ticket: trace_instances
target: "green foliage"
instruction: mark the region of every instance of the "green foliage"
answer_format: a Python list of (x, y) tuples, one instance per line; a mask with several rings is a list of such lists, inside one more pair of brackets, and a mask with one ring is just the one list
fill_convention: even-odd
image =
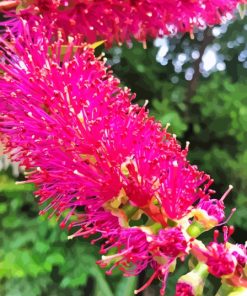
[(115, 296), (126, 296), (133, 295), (136, 288), (137, 282), (137, 277), (128, 277), (130, 278), (123, 277), (119, 282), (117, 286), (116, 287), (116, 292)]
[(90, 295), (100, 295), (98, 291), (101, 291), (102, 295), (113, 295), (103, 273), (95, 262), (97, 258), (98, 248), (80, 239), (68, 240), (66, 232), (60, 230), (55, 218), (49, 219), (45, 217), (38, 216), (38, 208), (32, 193), (34, 189), (32, 185), (27, 184), (23, 185), (15, 185), (14, 181), (2, 174), (0, 177), (0, 223), (2, 227), (0, 235), (0, 295), (13, 296), (22, 296), (26, 295), (30, 296), (47, 295), (88, 295), (87, 290), (88, 278), (92, 278), (96, 284)]
[[(167, 124), (171, 124), (170, 130), (174, 133), (179, 136), (182, 136), (185, 131), (187, 130), (187, 126), (184, 122), (179, 113), (172, 109), (170, 104), (168, 100), (163, 100), (161, 101), (157, 99), (153, 99), (155, 100), (152, 100), (152, 104), (153, 110), (151, 111), (151, 115), (152, 115), (158, 120), (162, 123), (163, 126), (166, 126)], [(166, 110), (165, 114), (164, 110)]]

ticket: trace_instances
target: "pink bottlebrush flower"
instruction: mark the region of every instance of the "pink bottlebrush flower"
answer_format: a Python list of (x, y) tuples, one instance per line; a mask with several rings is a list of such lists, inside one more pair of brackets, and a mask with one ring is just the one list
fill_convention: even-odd
[(236, 269), (238, 263), (236, 257), (232, 253), (227, 242), (227, 241), (233, 232), (233, 228), (223, 227), (224, 233), (224, 243), (218, 243), (217, 240), (219, 233), (216, 229), (215, 234), (214, 242), (209, 243), (207, 247), (201, 246), (195, 244), (192, 248), (192, 253), (196, 256), (198, 260), (207, 264), (209, 273), (210, 273), (216, 277), (226, 277), (230, 278), (234, 273)]
[[(216, 199), (210, 199), (210, 196), (208, 196), (208, 199), (201, 199), (197, 205), (193, 210), (193, 214), (194, 218), (190, 225), (187, 229), (187, 233), (192, 237), (196, 238), (197, 237), (204, 232), (209, 230), (213, 228), (227, 223), (235, 212), (237, 208), (233, 208), (228, 218), (224, 222), (225, 216), (224, 208), (225, 210), (224, 200), (232, 189), (232, 185), (231, 184), (226, 192), (225, 192), (220, 200)], [(210, 189), (207, 191), (211, 194), (216, 193)], [(208, 187), (213, 180), (212, 180), (206, 184)]]
[[(209, 188), (212, 182), (209, 176), (201, 172), (186, 159), (188, 148), (182, 149), (177, 140), (163, 128), (160, 123), (149, 117), (145, 108), (132, 104), (133, 95), (128, 88), (120, 88), (118, 79), (113, 76), (104, 59), (95, 57), (92, 49), (86, 45), (82, 45), (79, 37), (71, 38), (64, 54), (63, 39), (51, 44), (42, 25), (30, 27), (24, 20), (22, 26), (23, 35), (16, 38), (12, 35), (11, 43), (1, 39), (2, 53), (0, 68), (4, 73), (0, 78), (0, 139), (13, 159), (26, 167), (28, 182), (33, 182), (37, 187), (36, 193), (44, 207), (41, 214), (48, 211), (60, 219), (62, 228), (68, 224), (74, 231), (70, 238), (80, 236), (87, 237), (98, 234), (98, 238), (91, 241), (102, 240), (101, 253), (105, 255), (99, 263), (103, 265), (113, 263), (113, 268), (117, 266), (127, 275), (136, 275), (148, 266), (153, 267), (154, 273), (145, 285), (135, 292), (141, 291), (156, 278), (162, 279), (161, 295), (164, 294), (167, 277), (177, 258), (183, 259), (186, 254), (188, 242), (182, 231), (182, 219), (191, 214), (195, 204), (203, 200), (209, 200), (211, 192)], [(143, 219), (149, 221), (141, 227), (130, 226)], [(107, 252), (117, 247), (117, 253), (109, 255)], [(171, 224), (181, 225), (181, 227), (167, 228)]]
[(161, 229), (159, 232), (153, 239), (150, 243), (150, 250), (155, 256), (166, 257), (176, 258), (177, 257), (186, 254), (186, 249), (187, 251), (188, 244), (182, 232), (179, 228), (173, 227), (175, 228), (171, 228)]
[[(140, 208), (155, 221), (165, 225), (167, 218), (179, 220), (191, 211), (193, 203), (200, 199), (208, 198), (207, 185), (210, 177), (199, 171), (186, 160), (187, 147), (184, 151), (170, 134), (151, 118), (143, 108), (130, 104), (133, 96), (127, 88), (120, 88), (118, 80), (108, 71), (104, 63), (95, 58), (91, 49), (82, 46), (71, 60), (72, 44), (68, 49), (61, 66), (60, 58), (61, 42), (51, 46), (41, 29), (32, 28), (34, 41), (30, 40), (27, 25), (25, 35), (18, 38), (12, 45), (5, 43), (8, 52), (12, 59), (6, 57), (6, 62), (0, 65), (6, 75), (0, 79), (1, 93), (1, 138), (10, 151), (18, 147), (12, 158), (34, 171), (27, 177), (39, 187), (37, 194), (41, 196), (40, 202), (52, 201), (48, 207), (60, 213), (69, 208), (73, 209), (78, 206), (87, 206), (92, 202), (100, 208), (108, 201), (119, 196), (119, 191), (124, 190), (127, 199), (126, 203)], [(204, 190), (201, 185), (205, 184)]]
[(204, 200), (206, 199), (201, 200), (197, 206), (194, 210), (194, 216), (197, 222), (201, 224), (204, 230), (205, 231), (211, 229), (216, 226), (220, 226), (220, 223), (225, 224), (232, 216), (236, 209), (232, 209), (231, 213), (227, 220), (224, 223), (223, 221), (225, 218), (225, 208), (224, 201), (225, 199), (233, 188), (231, 184), (228, 189), (223, 195), (221, 199), (212, 199)]
[(183, 259), (183, 258), (187, 252), (188, 245), (189, 245), (182, 232), (179, 228), (173, 227), (175, 228), (168, 228), (160, 230), (157, 235), (148, 235), (147, 239), (149, 243), (148, 249), (152, 257), (151, 267), (154, 269), (154, 273), (143, 287), (135, 291), (136, 294), (144, 290), (148, 286), (149, 286), (154, 279), (158, 278), (162, 280), (162, 286), (160, 290), (160, 295), (164, 295), (166, 288), (166, 283), (168, 275), (172, 266), (175, 266), (177, 257)]
[(175, 296), (196, 296), (196, 294), (194, 293), (192, 285), (189, 285), (191, 284), (181, 282), (176, 285), (176, 289)]
[(237, 244), (232, 244), (228, 242), (229, 238), (232, 234), (235, 228), (231, 227), (223, 226), (224, 236), (224, 243), (219, 243), (216, 241), (220, 232), (215, 231), (215, 241), (211, 243), (210, 242), (206, 248), (201, 244), (198, 245), (196, 241), (192, 248), (192, 252), (197, 258), (200, 262), (204, 262), (208, 267), (208, 272), (217, 277), (222, 278), (224, 282), (232, 286), (239, 287), (247, 287), (247, 279), (245, 271), (247, 262), (247, 255), (246, 246)]
[[(111, 236), (116, 236), (116, 234), (120, 232), (121, 228), (118, 221), (117, 217), (113, 216), (110, 212), (106, 212), (103, 208), (95, 209), (88, 208), (84, 208), (84, 212), (80, 214), (76, 211), (76, 217), (75, 221), (70, 223), (67, 229), (78, 229), (73, 234), (69, 236), (69, 240), (70, 239), (80, 236), (87, 238), (95, 234), (99, 234), (97, 239), (92, 240), (92, 244), (99, 240), (105, 240), (104, 244), (102, 244), (101, 249), (101, 253), (104, 254), (106, 247), (104, 247), (112, 241)], [(66, 216), (66, 218), (61, 222), (60, 226), (65, 227), (67, 222), (70, 217)]]
[(205, 200), (199, 203), (197, 209), (202, 210), (206, 213), (206, 215), (210, 217), (211, 219), (215, 221), (216, 225), (223, 221), (225, 217), (225, 213), (224, 211), (225, 207), (223, 201), (215, 199), (208, 199), (210, 200)]
[(225, 244), (224, 244), (213, 243), (209, 244), (207, 248), (207, 253), (204, 255), (208, 258), (206, 262), (209, 268), (208, 269), (211, 274), (217, 277), (227, 276), (233, 274), (235, 270), (236, 266), (236, 261), (232, 255), (229, 251), (225, 246)]
[(105, 267), (113, 262), (113, 266), (107, 272), (107, 274), (111, 274), (113, 269), (116, 267), (123, 271), (125, 276), (133, 276), (138, 274), (148, 266), (152, 259), (152, 257), (148, 250), (149, 244), (147, 238), (147, 234), (140, 229), (136, 227), (121, 229), (121, 231), (113, 233), (110, 238), (109, 246), (105, 244), (102, 250), (104, 252), (111, 250), (115, 250), (113, 254), (105, 256), (102, 256), (102, 260), (99, 261), (100, 266)]
[[(161, 177), (161, 188), (159, 192), (160, 196), (157, 197), (161, 204), (167, 216), (171, 219), (177, 220), (181, 218), (181, 212), (185, 212), (185, 208), (187, 208), (187, 213), (192, 209), (191, 205), (192, 206), (196, 200), (202, 200), (206, 199), (210, 197), (210, 190), (206, 195), (207, 189), (207, 184), (210, 183), (211, 184), (210, 176), (198, 171), (197, 166), (188, 166), (184, 165), (184, 163), (174, 160), (170, 166), (169, 175), (165, 175)], [(203, 184), (205, 185), (204, 190), (201, 189), (197, 190)]]
[(159, 36), (174, 34), (180, 32), (193, 32), (194, 27), (203, 28), (207, 25), (212, 25), (221, 23), (224, 18), (232, 15), (238, 4), (246, 2), (243, 0), (219, 0), (215, 1), (203, 0), (198, 1), (190, 0), (142, 0), (130, 1), (122, 0), (118, 1), (106, 0), (97, 1), (81, 0), (69, 0), (71, 1), (56, 0), (52, 1), (42, 0), (27, 1), (29, 5), (25, 8), (18, 11), (18, 16), (24, 18), (32, 24), (36, 21), (38, 16), (41, 14), (45, 25), (50, 25), (51, 20), (55, 20), (56, 28), (63, 31), (67, 35), (80, 33), (89, 42), (93, 42), (98, 39), (105, 39), (110, 46), (114, 41), (118, 43), (130, 42), (132, 37), (144, 43), (148, 37), (155, 38)]

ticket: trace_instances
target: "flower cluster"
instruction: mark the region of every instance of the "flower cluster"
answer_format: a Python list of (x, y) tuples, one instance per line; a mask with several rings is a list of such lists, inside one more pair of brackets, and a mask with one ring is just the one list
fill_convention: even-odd
[(222, 295), (235, 296), (246, 295), (247, 291), (247, 277), (246, 273), (247, 259), (247, 251), (246, 246), (239, 244), (233, 244), (228, 242), (228, 241), (235, 228), (232, 227), (223, 226), (224, 239), (221, 244), (217, 240), (220, 232), (216, 229), (215, 233), (214, 242), (209, 243), (206, 247), (201, 241), (194, 241), (191, 247), (191, 252), (197, 260), (197, 265), (193, 267), (191, 271), (179, 279), (176, 288), (176, 296), (185, 295), (187, 296), (202, 295), (204, 284), (205, 286), (205, 281), (209, 273), (214, 276), (221, 279), (222, 285), (217, 294), (217, 296), (224, 296)]
[(240, 287), (247, 288), (247, 276), (245, 271), (247, 260), (247, 251), (246, 246), (239, 244), (233, 244), (228, 242), (229, 239), (235, 228), (231, 227), (223, 226), (224, 240), (221, 244), (217, 241), (219, 233), (216, 229), (215, 232), (214, 242), (209, 243), (206, 248), (201, 242), (195, 242), (192, 248), (192, 254), (194, 254), (200, 262), (204, 262), (207, 266), (209, 273), (216, 277), (221, 278), (223, 282), (233, 287)]
[[(120, 44), (125, 42), (129, 43), (133, 38), (144, 43), (148, 37), (154, 38), (165, 35), (172, 35), (182, 32), (189, 32), (193, 34), (194, 28), (203, 28), (208, 25), (220, 24), (224, 19), (228, 18), (232, 15), (238, 4), (246, 2), (246, 0), (160, 0), (119, 0), (115, 1), (109, 0), (71, 0), (67, 1), (61, 0), (44, 0), (14, 1), (4, 1), (6, 9), (11, 8), (19, 3), (17, 13), (10, 13), (9, 16), (15, 16), (16, 20), (12, 19), (4, 23), (18, 31), (20, 30), (20, 26), (19, 17), (23, 18), (33, 24), (42, 16), (43, 23), (55, 32), (59, 30), (61, 34), (68, 35), (80, 33), (87, 42), (94, 42), (98, 39), (105, 39), (110, 46), (114, 41)], [(0, 7), (4, 7), (4, 2)]]
[[(176, 139), (150, 117), (144, 107), (131, 104), (133, 97), (128, 88), (120, 88), (118, 80), (112, 76), (104, 61), (95, 58), (91, 49), (86, 46), (80, 46), (72, 59), (71, 55), (76, 39), (71, 43), (61, 62), (61, 42), (51, 45), (43, 32), (33, 27), (36, 38), (32, 41), (28, 33), (29, 27), (24, 23), (26, 36), (18, 37), (12, 45), (3, 40), (5, 54), (4, 61), (1, 65), (4, 75), (0, 80), (0, 106), (1, 112), (0, 123), (1, 139), (12, 158), (26, 167), (29, 181), (35, 183), (38, 188), (36, 194), (40, 196), (40, 204), (47, 204), (43, 212), (50, 211), (51, 215), (55, 213), (62, 219), (61, 226), (65, 227), (68, 220), (73, 221), (68, 225), (76, 230), (70, 238), (81, 235), (85, 237), (98, 233), (104, 241), (101, 251), (105, 256), (100, 264), (104, 265), (114, 258), (114, 265), (122, 268), (127, 275), (140, 273), (148, 264), (155, 269), (155, 277), (167, 276), (169, 265), (178, 257), (184, 256), (187, 248), (187, 240), (179, 225), (175, 228), (168, 227), (169, 219), (180, 220), (191, 212), (193, 203), (201, 198), (208, 199), (209, 195), (206, 184), (210, 181), (208, 176), (199, 171), (186, 160), (187, 148), (182, 150)], [(143, 219), (148, 220), (142, 228), (134, 225)], [(115, 255), (107, 256), (109, 249), (119, 249)]]
[[(40, 25), (31, 27), (27, 22), (22, 21), (22, 31), (26, 33), (18, 37), (12, 36), (11, 42), (1, 39), (2, 49), (0, 69), (5, 73), (0, 77), (0, 138), (11, 158), (26, 167), (28, 182), (33, 182), (37, 187), (36, 193), (43, 208), (41, 215), (48, 211), (50, 215), (56, 215), (62, 228), (66, 227), (73, 232), (68, 238), (94, 236), (92, 243), (100, 242), (102, 258), (97, 264), (108, 269), (109, 275), (116, 266), (127, 276), (136, 275), (148, 267), (154, 269), (153, 274), (144, 286), (135, 292), (143, 291), (156, 277), (162, 281), (161, 296), (165, 293), (167, 275), (174, 270), (178, 260), (182, 261), (190, 252), (206, 265), (206, 269), (195, 268), (193, 272), (200, 279), (209, 272), (218, 277), (228, 276), (227, 284), (244, 287), (243, 272), (246, 265), (246, 249), (242, 246), (229, 246), (226, 242), (222, 245), (215, 242), (206, 247), (196, 239), (198, 235), (222, 223), (225, 218), (224, 211), (224, 199), (230, 191), (230, 187), (220, 200), (211, 197), (215, 192), (209, 188), (213, 181), (203, 172), (187, 161), (188, 143), (183, 150), (176, 138), (149, 116), (145, 104), (142, 108), (132, 103), (134, 96), (129, 89), (120, 87), (118, 79), (113, 76), (103, 56), (96, 58), (92, 49), (87, 45), (82, 45), (80, 37), (69, 38), (69, 42), (64, 53), (64, 40), (60, 39), (51, 44), (45, 28)], [(200, 295), (197, 288), (188, 281), (189, 276), (184, 276), (178, 282), (176, 295)], [(218, 266), (223, 262), (222, 269)]]

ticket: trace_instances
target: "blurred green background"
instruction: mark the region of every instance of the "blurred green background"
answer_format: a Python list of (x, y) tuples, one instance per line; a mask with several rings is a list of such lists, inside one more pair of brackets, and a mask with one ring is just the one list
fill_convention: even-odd
[[(115, 47), (106, 53), (114, 72), (121, 80), (123, 85), (129, 86), (137, 95), (137, 102), (141, 104), (148, 98), (150, 113), (165, 125), (171, 123), (170, 131), (176, 134), (182, 145), (187, 141), (191, 142), (189, 157), (192, 162), (211, 175), (215, 180), (213, 187), (217, 192), (216, 197), (220, 198), (230, 183), (234, 186), (234, 190), (227, 199), (228, 213), (232, 207), (237, 207), (237, 211), (229, 222), (237, 228), (232, 240), (244, 243), (247, 238), (247, 110), (247, 85), (246, 81), (247, 65), (247, 19), (232, 22), (196, 33), (193, 41), (187, 35), (174, 38), (163, 38), (148, 43), (148, 47), (145, 51), (140, 44), (135, 43), (130, 47)], [(143, 284), (149, 275), (149, 271), (138, 278), (122, 278), (120, 272), (115, 272), (113, 276), (107, 277), (94, 262), (99, 258), (97, 247), (82, 239), (68, 240), (66, 231), (60, 230), (55, 220), (38, 216), (38, 207), (35, 197), (31, 194), (34, 188), (30, 185), (15, 185), (16, 179), (23, 180), (23, 175), (16, 176), (16, 166), (10, 168), (4, 157), (0, 161), (0, 288), (0, 295), (9, 296), (69, 295), (76, 296), (82, 295), (95, 296), (130, 296), (137, 285)], [(167, 290), (167, 296), (174, 295), (174, 287), (177, 277), (187, 270), (184, 264), (179, 267), (178, 273), (169, 279)], [(207, 284), (205, 295), (213, 296), (212, 291), (217, 289), (218, 282), (211, 278)], [(157, 280), (142, 295), (149, 296), (158, 295), (159, 284)], [(205, 235), (205, 240), (209, 239), (212, 233)]]

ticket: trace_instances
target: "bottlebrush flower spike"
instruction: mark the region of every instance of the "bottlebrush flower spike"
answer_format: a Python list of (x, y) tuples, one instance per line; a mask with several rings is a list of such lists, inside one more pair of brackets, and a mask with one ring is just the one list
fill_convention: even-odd
[[(68, 35), (80, 33), (88, 42), (105, 39), (110, 46), (114, 41), (118, 43), (130, 42), (132, 38), (145, 43), (147, 38), (154, 38), (165, 35), (175, 34), (181, 32), (188, 32), (193, 33), (194, 28), (203, 28), (208, 25), (220, 24), (224, 19), (232, 15), (238, 4), (246, 3), (246, 0), (209, 0), (165, 0), (138, 0), (134, 1), (126, 0), (115, 1), (109, 0), (100, 1), (78, 0), (72, 0), (68, 1), (58, 0), (51, 1), (43, 0), (32, 0), (22, 2), (29, 4), (24, 7), (20, 6), (17, 15), (17, 23), (19, 16), (34, 24), (41, 14), (45, 25), (51, 25), (51, 20), (55, 20), (53, 29), (58, 30), (62, 30), (65, 35)], [(15, 25), (12, 21), (5, 23)]]
[(37, 187), (36, 194), (44, 208), (40, 214), (49, 211), (50, 216), (56, 214), (62, 228), (67, 226), (75, 231), (69, 238), (80, 236), (87, 237), (98, 234), (98, 238), (91, 241), (101, 240), (103, 257), (99, 264), (103, 266), (113, 264), (113, 268), (117, 266), (128, 276), (137, 274), (148, 266), (153, 267), (154, 273), (144, 286), (135, 292), (140, 292), (156, 278), (162, 279), (161, 295), (165, 293), (166, 280), (178, 257), (182, 260), (188, 253), (191, 243), (190, 238), (186, 232), (195, 204), (203, 200), (209, 200), (212, 192), (208, 189), (212, 182), (209, 176), (200, 171), (187, 161), (188, 145), (183, 150), (175, 138), (155, 120), (149, 117), (145, 108), (132, 104), (133, 95), (128, 88), (120, 88), (118, 79), (113, 76), (102, 57), (96, 58), (90, 46), (82, 45), (79, 37), (69, 38), (69, 44), (61, 59), (64, 41), (60, 39), (51, 44), (45, 28), (39, 25), (31, 27), (23, 20), (22, 25), (23, 35), (16, 38), (12, 35), (11, 43), (1, 39), (2, 53), (0, 68), (4, 73), (0, 78), (0, 139), (13, 160), (18, 161), (27, 169), (27, 182), (33, 182)]
[(61, 66), (60, 53), (61, 43), (53, 44), (50, 49), (48, 40), (39, 28), (32, 28), (36, 35), (33, 41), (29, 37), (28, 26), (25, 27), (26, 36), (20, 37), (11, 45), (5, 42), (7, 52), (13, 58), (6, 57), (0, 68), (6, 73), (0, 80), (1, 92), (1, 138), (10, 151), (18, 146), (12, 158), (33, 169), (28, 178), (40, 187), (38, 193), (42, 203), (53, 197), (52, 207), (60, 211), (74, 206), (90, 204), (90, 195), (95, 205), (108, 207), (107, 201), (118, 199), (120, 192), (125, 192), (126, 198), (120, 201), (119, 205), (113, 205), (116, 210), (122, 205), (128, 205), (140, 208), (157, 222), (165, 225), (167, 218), (178, 220), (191, 211), (193, 203), (199, 199), (208, 198), (207, 186), (203, 189), (200, 185), (209, 183), (210, 177), (199, 171), (186, 160), (187, 149), (182, 150), (174, 137), (153, 120), (143, 108), (130, 104), (133, 96), (127, 88), (120, 88), (118, 79), (114, 78), (103, 62), (95, 58), (91, 49), (85, 46), (76, 52), (75, 56), (71, 59), (72, 44), (68, 49)]

